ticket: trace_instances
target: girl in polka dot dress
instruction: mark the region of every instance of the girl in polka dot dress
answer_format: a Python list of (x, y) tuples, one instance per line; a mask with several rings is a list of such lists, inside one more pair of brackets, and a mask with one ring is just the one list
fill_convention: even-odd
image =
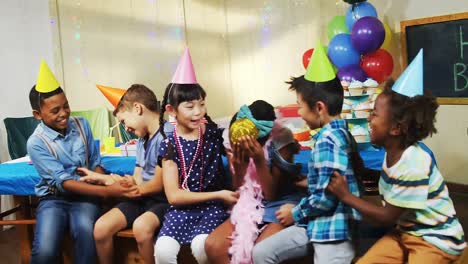
[[(192, 253), (199, 263), (208, 263), (204, 248), (204, 244), (207, 236), (228, 217), (225, 206), (234, 204), (238, 197), (237, 193), (223, 189), (226, 183), (223, 165), (221, 156), (223, 152), (222, 133), (206, 114), (205, 98), (206, 94), (202, 87), (197, 84), (182, 84), (170, 83), (166, 89), (162, 104), (163, 112), (167, 111), (176, 121), (173, 132), (167, 134), (159, 149), (159, 160), (162, 164), (164, 189), (171, 207), (166, 213), (164, 222), (155, 245), (155, 255), (156, 263), (177, 263), (177, 256), (181, 245), (191, 244)], [(162, 128), (164, 122), (161, 115)]]

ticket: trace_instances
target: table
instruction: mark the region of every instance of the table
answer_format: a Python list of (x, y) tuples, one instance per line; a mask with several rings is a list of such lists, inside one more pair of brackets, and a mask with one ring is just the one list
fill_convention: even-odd
[[(40, 181), (40, 177), (32, 163), (25, 161), (19, 161), (21, 162), (7, 163), (0, 164), (0, 194), (7, 195), (20, 195), (24, 196), (31, 195), (35, 195), (34, 186)], [(135, 166), (135, 157), (107, 156), (102, 156), (102, 165), (106, 168), (107, 172), (121, 175), (128, 174), (133, 174), (133, 170)]]
[[(9, 195), (21, 195), (19, 196), (35, 195), (34, 186), (39, 182), (40, 177), (32, 164), (28, 162), (24, 161), (25, 162), (7, 163), (0, 164), (0, 194)], [(102, 156), (102, 164), (105, 168), (107, 173), (112, 173), (121, 175), (128, 174), (133, 174), (133, 170), (135, 166), (135, 157), (107, 156)], [(374, 169), (380, 170), (385, 153), (382, 149), (375, 151), (361, 151), (360, 153), (364, 161), (366, 167)], [(310, 155), (310, 150), (301, 150), (299, 154), (295, 156), (296, 163), (302, 164), (302, 173), (307, 174), (308, 167), (307, 165)]]

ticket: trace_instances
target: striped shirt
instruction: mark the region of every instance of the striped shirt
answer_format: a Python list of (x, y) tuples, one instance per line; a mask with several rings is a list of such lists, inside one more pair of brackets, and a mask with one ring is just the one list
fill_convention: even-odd
[(390, 168), (387, 167), (386, 156), (384, 160), (383, 169), (379, 183), (379, 189), (384, 201), (398, 207), (409, 209), (399, 219), (397, 228), (409, 234), (421, 237), (428, 242), (436, 246), (448, 254), (459, 255), (466, 246), (463, 230), (458, 220), (444, 180), (434, 161), (431, 157), (428, 152), (421, 148), (420, 144), (416, 144), (407, 148), (403, 153), (399, 161)]
[(349, 156), (350, 148), (346, 122), (342, 119), (338, 119), (332, 121), (323, 127), (314, 137), (316, 142), (311, 154), (311, 158), (308, 164), (308, 197), (303, 198), (297, 206), (292, 211), (293, 218), (297, 224), (306, 224), (308, 236), (312, 242), (321, 242), (351, 240), (349, 222), (350, 219), (360, 219), (359, 213), (354, 209), (342, 203), (333, 195), (326, 191), (333, 172), (336, 171), (346, 176), (349, 189), (352, 194), (359, 196), (359, 192), (357, 183), (355, 179)]

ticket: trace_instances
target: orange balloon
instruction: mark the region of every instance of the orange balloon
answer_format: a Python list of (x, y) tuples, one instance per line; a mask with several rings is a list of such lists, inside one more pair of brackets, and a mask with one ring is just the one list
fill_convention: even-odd
[(114, 107), (118, 107), (117, 106), (121, 98), (125, 93), (126, 91), (125, 89), (117, 88), (110, 87), (97, 84), (96, 85), (97, 87), (109, 101)]

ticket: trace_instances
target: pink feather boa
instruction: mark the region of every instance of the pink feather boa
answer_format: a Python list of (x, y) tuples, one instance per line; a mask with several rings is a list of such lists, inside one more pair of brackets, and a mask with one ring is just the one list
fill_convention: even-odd
[[(257, 174), (255, 165), (252, 159), (250, 159), (246, 174), (244, 177), (244, 184), (239, 188), (240, 196), (235, 206), (233, 207), (230, 218), (232, 223), (235, 227), (231, 237), (232, 239), (232, 243), (229, 252), (231, 255), (231, 264), (248, 264), (252, 263), (252, 252), (254, 244), (260, 232), (258, 225), (262, 222), (264, 211), (262, 200), (263, 200), (263, 196), (261, 187), (257, 180)], [(269, 145), (270, 141), (265, 144), (264, 150), (266, 159), (268, 159), (267, 145)]]

